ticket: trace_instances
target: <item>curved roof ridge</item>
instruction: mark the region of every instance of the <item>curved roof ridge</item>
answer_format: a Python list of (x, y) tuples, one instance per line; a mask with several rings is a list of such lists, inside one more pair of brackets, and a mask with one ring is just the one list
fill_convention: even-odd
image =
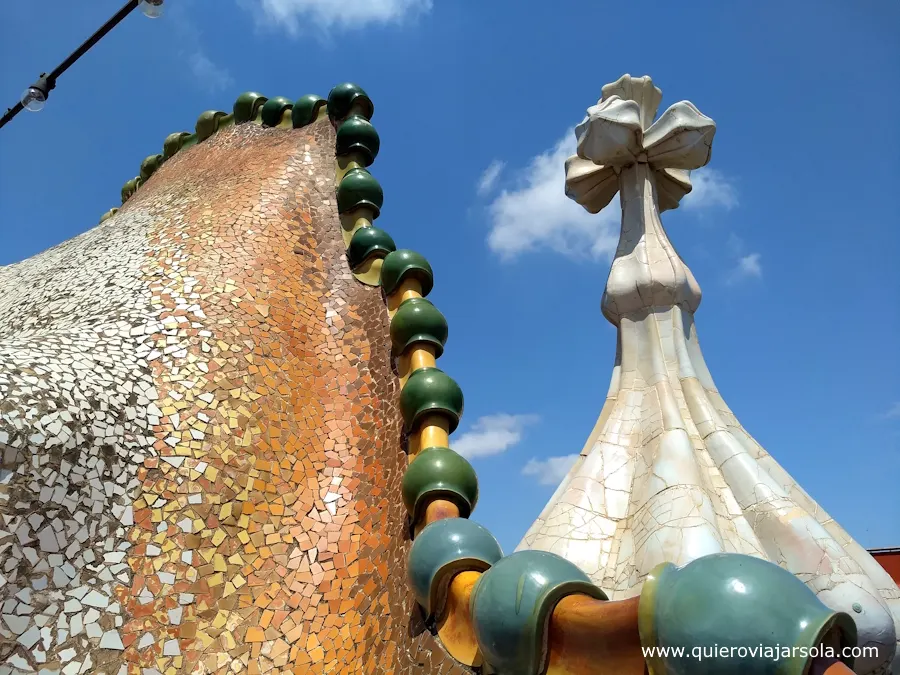
[[(313, 94), (303, 96), (295, 101), (282, 97), (268, 98), (254, 91), (247, 91), (238, 96), (230, 113), (217, 110), (206, 110), (197, 119), (194, 132), (180, 131), (168, 135), (164, 141), (163, 152), (147, 156), (140, 164), (139, 174), (125, 183), (121, 191), (122, 205), (126, 203), (137, 191), (163, 164), (182, 150), (205, 141), (220, 130), (238, 124), (251, 122), (270, 127), (300, 128), (317, 120), (326, 103), (325, 99)], [(104, 222), (120, 210), (116, 207), (104, 213), (99, 222)]]

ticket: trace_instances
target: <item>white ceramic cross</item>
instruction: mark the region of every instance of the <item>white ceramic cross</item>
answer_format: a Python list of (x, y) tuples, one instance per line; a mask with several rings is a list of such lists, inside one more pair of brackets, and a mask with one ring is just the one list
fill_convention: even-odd
[(626, 167), (636, 164), (647, 164), (654, 175), (659, 192), (659, 211), (676, 208), (681, 198), (691, 190), (689, 171), (706, 165), (710, 161), (712, 141), (716, 130), (715, 122), (701, 113), (688, 101), (676, 102), (653, 123), (662, 94), (648, 76), (636, 78), (626, 75), (602, 88), (602, 97), (598, 104), (589, 108), (585, 119), (576, 128), (578, 152), (566, 162), (566, 194), (595, 214), (609, 203), (619, 188), (618, 178)]
[(624, 313), (657, 307), (679, 305), (693, 313), (700, 302), (700, 288), (668, 239), (659, 218), (660, 211), (676, 208), (681, 198), (692, 190), (688, 171), (704, 166), (710, 159), (715, 123), (687, 101), (676, 102), (653, 123), (662, 93), (647, 76), (636, 78), (626, 75), (602, 88), (602, 100), (588, 109), (586, 118), (576, 128), (578, 154), (566, 162), (566, 194), (594, 214), (608, 205), (616, 193), (620, 191), (623, 213), (621, 237), (603, 300), (604, 313), (616, 325)]

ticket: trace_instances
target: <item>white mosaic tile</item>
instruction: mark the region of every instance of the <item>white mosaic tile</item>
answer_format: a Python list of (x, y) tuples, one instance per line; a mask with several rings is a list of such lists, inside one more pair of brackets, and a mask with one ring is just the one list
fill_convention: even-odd
[[(22, 671), (36, 672), (40, 662), (60, 661), (64, 673), (90, 672), (94, 665), (84, 657), (94, 649), (124, 650), (114, 625), (122, 620), (113, 597), (116, 585), (130, 585), (131, 575), (125, 560), (128, 551), (127, 530), (133, 522), (132, 505), (138, 486), (137, 470), (146, 457), (154, 456), (152, 427), (159, 422), (156, 393), (146, 358), (158, 320), (143, 267), (148, 247), (145, 234), (153, 219), (148, 214), (133, 211), (24, 262), (0, 268), (0, 433), (0, 493), (2, 572), (0, 596), (4, 601), (3, 622), (20, 647), (14, 654)], [(4, 611), (10, 598), (19, 601), (13, 612)]]

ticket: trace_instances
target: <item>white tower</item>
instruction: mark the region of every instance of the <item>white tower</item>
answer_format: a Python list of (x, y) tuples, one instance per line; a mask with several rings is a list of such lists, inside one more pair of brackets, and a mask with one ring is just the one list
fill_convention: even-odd
[(555, 552), (577, 564), (615, 600), (637, 595), (648, 572), (662, 561), (681, 565), (701, 556), (718, 552), (736, 552), (758, 556), (779, 564), (807, 583), (825, 604), (850, 614), (859, 626), (859, 646), (878, 646), (878, 657), (856, 659), (856, 673), (890, 673), (900, 631), (900, 590), (879, 564), (834, 521), (742, 427), (717, 390), (701, 353), (693, 317), (702, 299), (698, 283), (669, 240), (660, 219), (660, 212), (677, 207), (680, 199), (692, 189), (688, 172), (709, 163), (715, 123), (686, 100), (673, 104), (654, 122), (662, 92), (648, 78), (625, 76), (602, 88), (602, 98), (577, 128), (578, 154), (566, 162), (566, 195), (596, 214), (620, 191), (622, 219), (620, 238), (602, 300), (603, 315), (617, 327), (617, 350), (609, 392), (599, 418), (577, 462), (518, 547)]

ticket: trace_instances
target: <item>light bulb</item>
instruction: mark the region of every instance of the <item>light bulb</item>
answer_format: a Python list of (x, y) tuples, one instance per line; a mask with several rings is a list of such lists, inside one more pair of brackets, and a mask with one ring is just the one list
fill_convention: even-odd
[(140, 7), (141, 11), (149, 18), (159, 18), (163, 12), (163, 4), (164, 0), (141, 0)]
[(42, 110), (47, 99), (45, 92), (38, 88), (31, 86), (23, 94), (21, 100), (23, 107), (27, 110), (35, 112)]

